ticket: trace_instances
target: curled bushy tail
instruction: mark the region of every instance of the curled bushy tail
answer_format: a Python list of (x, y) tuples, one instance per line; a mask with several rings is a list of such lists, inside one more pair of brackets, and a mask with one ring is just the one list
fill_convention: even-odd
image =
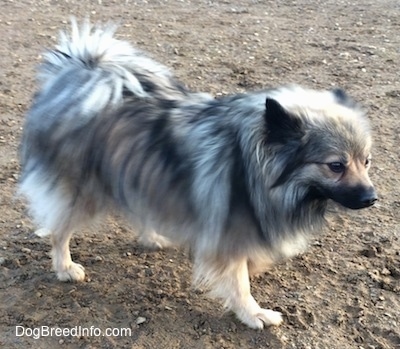
[[(114, 35), (116, 27), (111, 25), (93, 27), (88, 21), (79, 26), (73, 19), (71, 34), (61, 33), (59, 41), (55, 49), (46, 52), (38, 73), (38, 77), (40, 85), (26, 118), (21, 151), (23, 162), (26, 162), (32, 152), (32, 144), (37, 145), (38, 140), (47, 140), (47, 146), (61, 146), (56, 142), (68, 133), (72, 135), (75, 131), (80, 130), (98, 116), (105, 113), (122, 106), (125, 99), (143, 99), (162, 108), (171, 108), (176, 102), (208, 100), (212, 97), (207, 95), (192, 93), (177, 82), (172, 74), (166, 67), (150, 58), (124, 41), (116, 39)], [(50, 137), (53, 143), (49, 143)]]
[(47, 147), (60, 146), (60, 140), (91, 122), (95, 117), (122, 105), (125, 98), (144, 98), (155, 103), (159, 100), (183, 100), (189, 95), (188, 91), (177, 83), (170, 71), (164, 66), (151, 59), (125, 41), (119, 40), (114, 37), (116, 27), (111, 25), (93, 27), (88, 21), (79, 26), (73, 19), (71, 34), (61, 33), (59, 41), (55, 49), (46, 52), (38, 73), (39, 87), (26, 119), (21, 150), (22, 160), (25, 164), (35, 151), (39, 155), (44, 146), (38, 143), (44, 142)]
[(156, 85), (162, 86), (175, 85), (172, 75), (166, 67), (145, 56), (142, 52), (134, 48), (127, 42), (116, 39), (114, 35), (116, 27), (110, 24), (104, 27), (94, 27), (87, 21), (80, 26), (72, 19), (72, 31), (70, 35), (64, 32), (60, 34), (59, 42), (55, 50), (48, 51), (44, 56), (44, 61), (40, 69), (38, 76), (44, 91), (48, 88), (53, 88), (58, 80), (66, 89), (70, 88), (72, 93), (80, 90), (85, 96), (85, 104), (84, 109), (102, 109), (108, 104), (115, 105), (122, 101), (123, 92), (127, 91), (138, 97), (153, 97), (148, 89), (148, 80), (154, 80)]

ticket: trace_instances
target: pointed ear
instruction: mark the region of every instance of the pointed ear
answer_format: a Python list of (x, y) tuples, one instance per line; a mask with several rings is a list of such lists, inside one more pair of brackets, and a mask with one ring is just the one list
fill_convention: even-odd
[(337, 102), (338, 103), (344, 106), (348, 107), (353, 108), (357, 106), (357, 104), (345, 91), (340, 88), (336, 88), (332, 90), (331, 90)]
[(265, 118), (267, 129), (267, 143), (284, 143), (290, 140), (299, 140), (304, 134), (302, 127), (302, 122), (300, 118), (286, 111), (276, 100), (267, 97), (266, 102), (266, 107)]

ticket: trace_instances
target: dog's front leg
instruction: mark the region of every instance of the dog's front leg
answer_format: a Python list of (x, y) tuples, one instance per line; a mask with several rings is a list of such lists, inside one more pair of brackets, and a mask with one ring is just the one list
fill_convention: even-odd
[(210, 260), (200, 263), (200, 269), (203, 275), (198, 279), (204, 279), (203, 283), (211, 288), (211, 295), (223, 300), (227, 309), (232, 310), (241, 321), (248, 326), (255, 329), (261, 329), (265, 326), (274, 325), (279, 325), (282, 321), (282, 317), (281, 313), (268, 309), (261, 308), (251, 294), (247, 259), (243, 258), (238, 260), (231, 260), (228, 264), (223, 266), (218, 263), (210, 263)]
[(252, 328), (261, 329), (266, 325), (279, 325), (282, 321), (281, 313), (268, 309), (261, 308), (251, 294), (250, 290), (250, 286), (247, 260), (244, 259), (240, 261), (235, 262), (226, 269), (226, 273), (221, 280), (221, 284), (216, 287), (223, 287), (226, 291), (225, 298), (225, 305), (235, 313), (236, 315), (243, 323)]

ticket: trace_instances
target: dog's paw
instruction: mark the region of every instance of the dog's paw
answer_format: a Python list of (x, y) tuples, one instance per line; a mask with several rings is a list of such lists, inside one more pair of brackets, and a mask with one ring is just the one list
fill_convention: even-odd
[(77, 263), (71, 262), (71, 263), (67, 269), (62, 271), (58, 271), (57, 274), (57, 278), (61, 281), (65, 282), (72, 281), (83, 281), (85, 277), (84, 267), (81, 265)]
[(261, 308), (259, 312), (256, 315), (263, 323), (266, 326), (277, 326), (281, 324), (283, 320), (282, 315), (280, 312), (275, 311), (268, 309), (263, 309)]
[(241, 321), (245, 324), (251, 328), (256, 329), (262, 329), (266, 326), (276, 326), (281, 324), (283, 320), (282, 317), (282, 313), (278, 312), (268, 309), (264, 309), (260, 308), (255, 314), (246, 316), (247, 317), (241, 317)]

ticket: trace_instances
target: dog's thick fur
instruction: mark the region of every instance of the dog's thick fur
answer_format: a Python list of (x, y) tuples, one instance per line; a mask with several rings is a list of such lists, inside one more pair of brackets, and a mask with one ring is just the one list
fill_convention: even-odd
[(20, 192), (28, 198), (30, 211), (37, 224), (51, 234), (53, 265), (59, 280), (84, 280), (84, 268), (70, 259), (69, 242), (72, 232), (114, 208), (126, 213), (144, 244), (160, 248), (172, 244), (188, 245), (194, 254), (194, 284), (208, 287), (213, 295), (222, 299), (227, 308), (233, 310), (241, 321), (253, 328), (281, 323), (281, 313), (259, 307), (250, 292), (249, 272), (261, 271), (269, 264), (283, 257), (289, 257), (303, 249), (310, 233), (320, 230), (328, 200), (332, 199), (346, 207), (361, 208), (372, 205), (377, 197), (368, 176), (371, 139), (368, 123), (359, 107), (342, 90), (316, 91), (293, 86), (229, 96), (215, 99), (206, 94), (193, 93), (177, 82), (167, 68), (149, 58), (125, 42), (115, 39), (113, 27), (92, 28), (88, 23), (79, 28), (74, 22), (72, 36), (62, 34), (58, 48), (46, 53), (39, 73), (40, 87), (26, 120), (21, 150), (23, 167)]

